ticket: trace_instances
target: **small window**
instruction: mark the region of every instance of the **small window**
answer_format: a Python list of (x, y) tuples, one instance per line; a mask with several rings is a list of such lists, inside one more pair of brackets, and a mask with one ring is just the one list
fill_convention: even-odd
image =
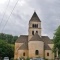
[(25, 56), (25, 53), (23, 53), (23, 56)]
[(35, 29), (37, 27), (35, 23)]
[(38, 25), (37, 23), (37, 27), (38, 29)]
[(49, 53), (47, 53), (47, 56), (49, 56)]
[(34, 29), (34, 24), (32, 26)]
[(34, 35), (34, 31), (32, 31), (32, 35)]
[(38, 24), (32, 24), (33, 29), (34, 28), (38, 28)]
[(35, 52), (35, 55), (39, 55), (39, 51), (37, 49)]
[(38, 31), (35, 32), (38, 33)]

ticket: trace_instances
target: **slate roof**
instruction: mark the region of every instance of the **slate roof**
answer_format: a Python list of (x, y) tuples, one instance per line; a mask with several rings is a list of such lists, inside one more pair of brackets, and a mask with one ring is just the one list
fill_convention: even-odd
[(49, 44), (44, 44), (44, 49), (47, 50), (51, 50), (51, 48), (47, 45)]
[(28, 48), (28, 36), (26, 35), (21, 35), (16, 41), (16, 43), (23, 43), (19, 48), (18, 50), (27, 50)]
[(21, 35), (16, 41), (16, 43), (27, 43), (28, 41), (28, 36), (26, 35)]
[[(49, 44), (53, 44), (49, 37), (47, 36), (41, 36), (41, 37), (36, 33), (29, 41), (43, 41), (44, 43), (44, 49), (47, 50), (51, 50), (51, 48), (47, 45)], [(19, 50), (28, 50), (28, 37), (27, 35), (22, 35), (17, 39), (16, 43), (23, 43), (19, 48)]]
[(28, 43), (24, 43), (24, 44), (20, 46), (19, 50), (28, 50)]
[(36, 22), (34, 21), (38, 22), (42, 22), (41, 21), (36, 13), (37, 12), (34, 12), (29, 22), (32, 21)]
[(47, 44), (53, 44), (52, 40), (47, 36), (43, 36), (41, 37), (43, 42)]
[(41, 37), (37, 34), (39, 33), (35, 33), (35, 35), (28, 41), (42, 41)]
[(51, 50), (51, 48), (47, 45), (49, 44), (53, 44), (53, 43), (48, 36), (42, 36), (42, 41), (44, 42), (44, 46), (45, 48), (43, 49), (47, 50)]

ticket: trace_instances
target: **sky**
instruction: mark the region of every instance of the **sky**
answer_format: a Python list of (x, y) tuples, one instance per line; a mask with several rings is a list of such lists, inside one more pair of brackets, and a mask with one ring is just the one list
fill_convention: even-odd
[[(41, 22), (42, 26), (41, 24), (42, 31), (41, 35), (46, 36), (48, 36), (52, 39), (54, 35), (55, 31), (60, 24), (60, 0), (18, 0), (20, 1), (16, 0), (0, 0), (0, 33), (4, 33), (9, 34), (20, 36), (21, 35), (27, 35), (28, 33), (29, 21), (32, 16), (35, 10), (37, 14), (41, 21)], [(18, 2), (14, 10), (13, 9), (17, 1), (18, 1)], [(12, 15), (11, 12), (12, 10), (13, 10)], [(10, 15), (11, 13), (11, 16)]]

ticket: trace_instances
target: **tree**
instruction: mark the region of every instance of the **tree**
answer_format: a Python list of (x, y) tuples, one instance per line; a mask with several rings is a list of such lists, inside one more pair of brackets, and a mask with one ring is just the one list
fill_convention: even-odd
[(14, 36), (10, 34), (8, 34), (0, 33), (0, 39), (1, 39), (11, 44), (14, 44), (18, 37), (19, 36)]
[(13, 36), (8, 34), (7, 35), (7, 39), (8, 43), (12, 43)]
[(0, 57), (3, 57), (1, 58), (8, 56), (6, 57), (12, 58), (14, 55), (14, 45), (10, 44), (9, 44), (6, 42), (2, 40), (0, 40)]
[(55, 31), (53, 39), (54, 45), (54, 52), (56, 52), (56, 48), (58, 48), (59, 52), (60, 55), (60, 26), (58, 26), (58, 27)]
[(6, 38), (4, 33), (0, 33), (0, 39), (4, 39), (3, 40)]
[(12, 44), (13, 42), (13, 45), (18, 38), (18, 36), (13, 36)]

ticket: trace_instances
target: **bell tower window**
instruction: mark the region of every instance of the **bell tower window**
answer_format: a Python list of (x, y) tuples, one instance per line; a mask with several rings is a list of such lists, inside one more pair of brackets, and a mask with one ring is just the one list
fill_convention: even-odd
[(35, 29), (37, 27), (35, 23)]
[(38, 28), (38, 24), (32, 24), (33, 29), (34, 28)]
[(37, 27), (38, 29), (38, 24), (36, 25)]
[(32, 35), (34, 35), (34, 31), (32, 31)]
[(34, 29), (34, 24), (32, 26)]

